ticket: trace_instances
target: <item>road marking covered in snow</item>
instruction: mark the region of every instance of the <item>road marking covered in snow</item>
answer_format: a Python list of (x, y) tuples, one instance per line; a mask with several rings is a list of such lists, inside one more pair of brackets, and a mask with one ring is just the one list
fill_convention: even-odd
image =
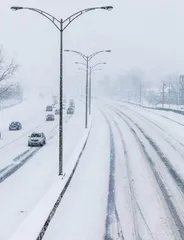
[[(115, 149), (115, 145), (113, 133), (112, 128), (110, 122), (107, 117), (104, 113), (101, 108), (99, 108), (107, 122), (109, 128), (110, 140), (110, 159), (109, 178), (108, 198), (107, 203), (107, 211), (105, 227), (105, 233), (104, 240), (109, 240), (113, 239), (113, 234), (117, 235), (117, 239), (122, 240), (124, 240), (124, 238), (121, 224), (120, 220), (116, 206), (115, 195), (115, 170), (116, 166), (115, 161), (116, 163)], [(116, 232), (114, 233), (113, 231), (115, 230)]]

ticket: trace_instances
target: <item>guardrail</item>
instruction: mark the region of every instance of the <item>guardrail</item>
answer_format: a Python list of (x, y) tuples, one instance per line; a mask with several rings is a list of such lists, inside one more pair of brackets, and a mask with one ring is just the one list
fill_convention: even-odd
[(159, 110), (166, 111), (170, 112), (168, 111), (173, 112), (179, 114), (184, 115), (184, 111), (180, 110), (172, 109), (173, 108), (168, 109), (170, 108), (155, 107), (150, 107), (139, 104), (133, 103), (132, 102), (117, 100), (119, 101), (131, 104), (137, 106), (148, 109)]

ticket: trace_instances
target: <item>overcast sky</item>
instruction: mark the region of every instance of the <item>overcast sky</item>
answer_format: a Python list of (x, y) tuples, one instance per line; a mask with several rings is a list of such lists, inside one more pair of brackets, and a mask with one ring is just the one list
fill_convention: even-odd
[[(111, 49), (113, 53), (100, 55), (93, 60), (93, 63), (102, 61), (106, 61), (107, 65), (104, 70), (95, 75), (96, 80), (106, 75), (113, 77), (122, 75), (131, 68), (139, 68), (144, 71), (146, 75), (146, 79), (154, 81), (162, 80), (165, 75), (173, 72), (184, 73), (184, 17), (183, 13), (184, 7), (184, 0), (97, 0), (1, 0), (0, 11), (0, 41), (7, 59), (14, 55), (21, 67), (16, 77), (28, 85), (37, 86), (57, 86), (59, 75), (59, 33), (55, 27), (40, 15), (30, 11), (20, 11), (14, 12), (9, 9), (13, 5), (17, 5), (40, 8), (50, 13), (59, 18), (65, 18), (77, 11), (89, 7), (108, 5), (113, 5), (115, 9), (111, 12), (105, 11), (94, 11), (84, 15), (79, 18), (68, 27), (64, 33), (64, 48), (78, 50), (86, 54), (105, 49)], [(70, 86), (72, 82), (76, 83), (83, 78), (84, 73), (77, 71), (77, 66), (73, 63), (80, 60), (79, 56), (69, 53), (65, 53), (64, 58), (64, 76), (68, 86)]]

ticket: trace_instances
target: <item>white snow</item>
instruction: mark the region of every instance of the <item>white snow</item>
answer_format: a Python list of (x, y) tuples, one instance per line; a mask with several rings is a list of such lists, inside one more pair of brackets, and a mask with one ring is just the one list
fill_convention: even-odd
[(107, 125), (102, 115), (98, 112), (94, 114), (97, 116), (94, 120), (88, 142), (79, 164), (78, 168), (72, 180), (72, 182), (63, 198), (57, 211), (51, 222), (49, 227), (43, 239), (48, 240), (54, 239), (55, 240), (59, 239), (74, 240), (86, 240), (103, 239), (105, 232), (105, 225), (107, 201), (109, 173), (109, 134)]
[[(43, 103), (37, 106), (36, 110), (42, 120), (38, 130), (41, 131), (45, 131), (48, 138), (55, 135), (52, 139), (48, 140), (47, 144), (42, 148), (26, 163), (12, 175), (6, 179), (0, 185), (0, 239), (4, 240), (9, 238), (32, 211), (36, 206), (40, 200), (50, 188), (58, 176), (58, 127), (57, 129), (58, 119), (53, 123), (45, 123), (45, 107), (48, 103), (43, 101)], [(84, 112), (84, 104), (76, 100), (76, 109), (75, 113), (64, 126), (65, 141), (64, 145), (68, 146), (64, 153), (64, 170), (69, 162), (69, 158), (71, 155), (73, 150), (80, 139), (84, 131), (84, 123), (80, 120), (84, 118), (80, 114)], [(13, 158), (20, 154), (23, 149), (31, 149), (27, 147), (27, 135), (12, 143), (8, 146), (0, 150), (0, 156), (4, 156), (0, 160), (1, 169), (13, 163)], [(30, 107), (30, 103), (24, 103), (5, 110), (3, 114), (8, 120), (9, 116), (5, 112), (10, 112), (16, 116), (15, 107), (21, 114), (21, 105), (24, 104)], [(33, 110), (32, 114), (35, 118), (29, 113), (30, 120), (28, 123), (32, 121), (37, 123), (35, 112)], [(26, 114), (22, 113), (22, 119), (29, 119)], [(8, 140), (12, 141), (13, 137)], [(52, 131), (55, 126), (56, 128)]]
[(77, 146), (74, 150), (73, 153), (65, 166), (65, 171), (66, 175), (63, 178), (58, 176), (48, 191), (40, 201), (33, 211), (29, 214), (25, 221), (23, 222), (15, 233), (10, 239), (13, 240), (19, 240), (21, 239), (32, 240), (37, 238), (44, 224), (52, 209), (60, 194), (64, 188), (70, 176), (81, 153), (85, 143), (89, 135), (89, 134), (91, 127), (89, 124), (89, 128), (85, 130), (83, 135)]
[[(184, 116), (175, 113), (149, 109), (118, 101), (108, 101), (103, 99), (103, 101), (96, 101), (108, 119), (112, 128), (115, 156), (114, 192), (109, 193), (115, 196), (110, 214), (110, 234), (113, 239), (120, 239), (117, 234), (122, 233), (125, 239), (132, 240), (140, 235), (142, 240), (167, 240), (182, 239), (179, 229), (183, 232), (184, 214), (183, 197), (182, 188), (177, 183), (164, 163), (164, 157), (182, 180), (184, 179), (184, 139), (183, 135), (184, 121)], [(85, 108), (84, 103), (76, 100), (76, 111), (72, 118), (66, 120), (64, 131), (64, 171), (66, 175), (63, 180), (57, 177), (58, 171), (58, 121), (51, 123), (45, 123), (44, 100), (42, 99), (36, 108), (27, 115), (21, 114), (22, 110), (27, 108), (25, 103), (15, 106), (20, 114), (20, 121), (24, 122), (25, 131), (23, 137), (21, 132), (9, 133), (7, 128), (9, 121), (17, 116), (11, 108), (4, 110), (0, 116), (4, 118), (2, 128), (4, 136), (0, 143), (0, 154), (4, 156), (0, 161), (0, 168), (11, 166), (13, 158), (28, 148), (25, 143), (32, 127), (32, 123), (39, 124), (38, 129), (45, 131), (48, 137), (52, 137), (46, 146), (39, 150), (32, 158), (10, 177), (0, 184), (0, 239), (5, 240), (12, 236), (11, 240), (19, 240), (24, 239), (35, 240), (66, 181), (75, 163), (80, 150), (86, 138), (87, 130), (84, 135), (84, 124)], [(106, 224), (109, 183), (110, 151), (109, 127), (104, 117), (98, 109), (93, 106), (92, 117), (92, 126), (88, 141), (72, 180), (44, 235), (44, 240), (75, 239), (85, 240), (104, 239), (106, 232)], [(181, 221), (181, 225), (177, 224), (176, 215), (170, 208), (168, 201), (172, 203), (173, 207)], [(154, 172), (158, 174), (166, 190), (162, 189)], [(149, 157), (153, 163), (152, 168), (149, 162)], [(117, 115), (115, 108), (121, 116)], [(83, 138), (79, 144), (79, 142), (83, 134)], [(122, 143), (121, 133), (124, 141)], [(154, 146), (158, 147), (157, 151)]]

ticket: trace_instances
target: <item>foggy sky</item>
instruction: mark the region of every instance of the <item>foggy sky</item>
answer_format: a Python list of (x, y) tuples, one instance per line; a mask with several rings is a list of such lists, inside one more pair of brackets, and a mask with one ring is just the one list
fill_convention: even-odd
[[(0, 9), (0, 44), (2, 45), (5, 55), (9, 59), (13, 55), (21, 66), (18, 72), (16, 78), (24, 82), (24, 85), (34, 88), (40, 86), (50, 86), (57, 87), (59, 79), (59, 31), (50, 23), (40, 15), (30, 11), (20, 11), (14, 12), (9, 9), (13, 5), (41, 8), (59, 18), (65, 18), (77, 11), (89, 7), (108, 5), (113, 5), (115, 9), (111, 12), (105, 11), (94, 11), (86, 14), (80, 17), (67, 28), (64, 33), (64, 48), (78, 50), (86, 54), (105, 49), (111, 49), (113, 53), (100, 55), (93, 60), (94, 63), (107, 61), (107, 66), (103, 67), (103, 71), (96, 73), (94, 78), (98, 80), (106, 74), (114, 78), (125, 73), (130, 69), (135, 68), (139, 68), (146, 73), (145, 78), (152, 81), (159, 81), (166, 75), (170, 73), (184, 73), (184, 18), (183, 14), (184, 4), (183, 0), (92, 0), (5, 0), (1, 0)], [(65, 53), (64, 58), (64, 77), (67, 88), (73, 83), (75, 89), (77, 85), (84, 77), (84, 72), (77, 72), (77, 66), (73, 63), (76, 61), (81, 61), (80, 57), (71, 53)]]

